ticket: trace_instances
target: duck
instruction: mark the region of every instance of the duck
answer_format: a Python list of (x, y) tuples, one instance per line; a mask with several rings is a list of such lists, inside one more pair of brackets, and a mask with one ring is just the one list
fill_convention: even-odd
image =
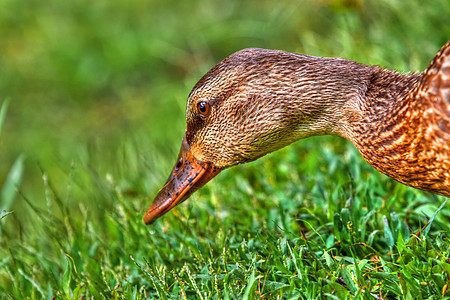
[(186, 129), (176, 163), (166, 183), (159, 191), (144, 215), (143, 222), (148, 225), (188, 198), (223, 170), (236, 165), (250, 162), (299, 140), (312, 136), (331, 135), (342, 137), (353, 143), (364, 159), (378, 171), (407, 186), (444, 196), (450, 197), (450, 40), (440, 50), (424, 72), (403, 74), (374, 65), (367, 65), (341, 58), (318, 57), (275, 50), (251, 48), (241, 50), (232, 54), (216, 65), (201, 78), (189, 94), (186, 107)]

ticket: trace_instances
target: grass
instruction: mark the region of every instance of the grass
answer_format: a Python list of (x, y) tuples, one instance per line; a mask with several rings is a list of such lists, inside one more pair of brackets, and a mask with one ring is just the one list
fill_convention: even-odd
[(231, 52), (250, 46), (272, 48), (323, 56), (340, 56), (403, 71), (423, 70), (450, 35), (448, 1), (438, 0), (425, 5), (420, 1), (386, 1), (368, 3), (362, 1), (286, 2), (255, 1), (235, 2), (225, 7), (214, 1), (154, 1), (76, 2), (69, 4), (52, 0), (46, 7), (33, 2), (3, 1), (0, 5), (0, 31), (5, 48), (1, 57), (0, 88), (11, 100), (0, 99), (0, 150), (2, 154), (0, 165), (0, 298), (21, 299), (102, 299), (153, 299), (296, 299), (300, 298), (437, 299), (450, 297), (450, 210), (445, 198), (408, 188), (378, 173), (366, 163), (350, 143), (335, 137), (316, 137), (302, 141), (252, 163), (227, 170), (181, 205), (149, 227), (142, 225), (142, 214), (164, 181), (175, 161), (184, 128), (184, 105), (190, 89), (204, 72)]

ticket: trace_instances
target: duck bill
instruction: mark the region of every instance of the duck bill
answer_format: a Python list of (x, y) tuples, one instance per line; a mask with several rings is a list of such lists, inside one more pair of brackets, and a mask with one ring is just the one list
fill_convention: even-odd
[(143, 220), (146, 225), (150, 224), (173, 208), (187, 199), (196, 191), (217, 175), (222, 170), (209, 163), (202, 162), (198, 160), (192, 155), (189, 144), (187, 144), (186, 135), (183, 139), (179, 155), (176, 163), (164, 187), (159, 191), (154, 200), (144, 215)]

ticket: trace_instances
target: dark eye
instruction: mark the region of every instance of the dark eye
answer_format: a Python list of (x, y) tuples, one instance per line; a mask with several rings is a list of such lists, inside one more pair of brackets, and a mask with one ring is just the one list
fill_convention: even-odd
[(202, 101), (197, 104), (197, 108), (200, 115), (200, 116), (205, 117), (207, 117), (209, 114), (211, 109), (210, 105), (206, 102)]

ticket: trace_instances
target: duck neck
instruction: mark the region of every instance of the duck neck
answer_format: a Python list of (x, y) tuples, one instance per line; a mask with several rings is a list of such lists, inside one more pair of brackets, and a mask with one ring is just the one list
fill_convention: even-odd
[(343, 137), (354, 143), (357, 148), (366, 160), (381, 172), (386, 173), (389, 166), (383, 166), (377, 157), (383, 154), (387, 144), (393, 144), (400, 136), (407, 124), (407, 115), (409, 104), (407, 95), (411, 93), (417, 85), (422, 75), (418, 74), (403, 74), (393, 71), (385, 70), (377, 66), (370, 66), (339, 58), (326, 58), (292, 54), (288, 54), (289, 59), (285, 59), (273, 66), (276, 70), (268, 76), (268, 80), (261, 83), (265, 88), (258, 88), (265, 91), (262, 96), (266, 98), (264, 105), (259, 111), (272, 106), (272, 114), (265, 114), (264, 122), (273, 124), (267, 128), (277, 128), (281, 125), (280, 133), (275, 143), (269, 139), (270, 148), (268, 152), (274, 151), (295, 141), (312, 136), (325, 135), (333, 135)]
[[(392, 142), (400, 137), (408, 123), (411, 117), (410, 111), (416, 104), (411, 97), (423, 74), (401, 74), (397, 72), (383, 69), (377, 67), (367, 80), (363, 84), (362, 93), (351, 99), (345, 105), (346, 110), (345, 114), (354, 117), (350, 119), (346, 119), (345, 137), (353, 142), (360, 149), (363, 145), (364, 149), (377, 148), (384, 148), (389, 140)], [(361, 148), (360, 152), (365, 152)], [(377, 143), (373, 143), (376, 139)]]
[(420, 81), (422, 74), (402, 74), (392, 71), (376, 68), (365, 84), (365, 92), (357, 97), (350, 100), (346, 107), (350, 107), (352, 119), (347, 119), (343, 136), (350, 140), (357, 148), (366, 161), (379, 171), (400, 182), (413, 186), (411, 170), (418, 168), (418, 160), (417, 153), (426, 151), (426, 145), (417, 142), (418, 134), (420, 121), (415, 120), (420, 114), (414, 112), (419, 101), (414, 101), (414, 92)]

